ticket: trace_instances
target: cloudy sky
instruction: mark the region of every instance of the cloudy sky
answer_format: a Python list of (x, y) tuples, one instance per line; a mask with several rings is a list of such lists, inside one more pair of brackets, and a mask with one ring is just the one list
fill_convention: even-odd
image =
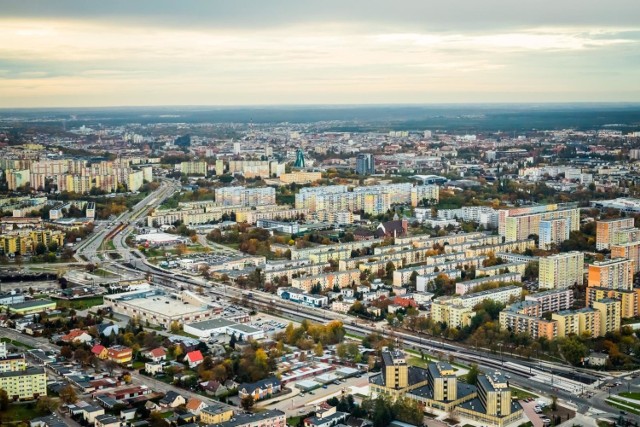
[(0, 0), (0, 107), (166, 105), (359, 104), (470, 102), (507, 102), (640, 101), (640, 0), (445, 0), (273, 0), (112, 0), (108, 1), (86, 0)]

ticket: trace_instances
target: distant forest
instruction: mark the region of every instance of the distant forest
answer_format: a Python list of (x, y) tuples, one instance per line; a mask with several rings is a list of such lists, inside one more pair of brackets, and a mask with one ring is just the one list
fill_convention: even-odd
[(253, 124), (257, 126), (289, 122), (293, 124), (317, 123), (319, 130), (348, 132), (402, 130), (414, 131), (431, 130), (446, 130), (452, 132), (476, 132), (498, 131), (509, 132), (571, 128), (582, 130), (607, 128), (625, 131), (640, 130), (640, 104), (456, 104), (411, 106), (309, 106), (237, 107), (145, 107), (54, 109), (0, 109), (0, 127), (20, 125), (49, 126), (64, 122), (67, 129), (83, 125), (90, 126), (98, 124), (113, 126), (135, 123), (143, 124), (164, 123), (224, 123)]

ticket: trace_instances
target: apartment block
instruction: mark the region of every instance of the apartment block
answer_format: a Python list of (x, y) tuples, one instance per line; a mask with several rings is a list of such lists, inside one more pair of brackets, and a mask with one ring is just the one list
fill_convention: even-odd
[(505, 239), (508, 242), (516, 241), (526, 239), (530, 236), (540, 232), (540, 225), (541, 221), (548, 221), (562, 219), (566, 220), (569, 231), (579, 230), (580, 218), (579, 208), (566, 208), (564, 209), (553, 210), (545, 212), (506, 217), (504, 233)]
[(600, 250), (609, 249), (614, 240), (615, 232), (619, 230), (626, 229), (634, 227), (634, 218), (617, 218), (615, 219), (599, 220), (596, 224), (596, 249)]
[(604, 336), (607, 332), (614, 332), (620, 330), (621, 324), (621, 305), (620, 301), (608, 298), (593, 302), (593, 307), (599, 314), (600, 336)]
[(331, 290), (335, 287), (342, 288), (360, 284), (360, 269), (332, 272), (310, 276), (295, 278), (291, 280), (292, 287), (298, 288), (303, 290), (306, 292), (310, 292), (313, 286), (319, 284), (322, 290)]
[(290, 183), (303, 184), (312, 183), (323, 178), (321, 172), (296, 171), (292, 171), (294, 172), (281, 174), (279, 178), (283, 184), (292, 184)]
[(470, 325), (471, 320), (475, 313), (471, 308), (460, 304), (455, 299), (449, 298), (439, 298), (431, 302), (431, 310), (430, 315), (433, 321), (437, 323), (443, 323), (452, 328), (461, 328)]
[(632, 242), (623, 243), (617, 244), (613, 244), (610, 246), (611, 252), (611, 258), (625, 258), (634, 261), (634, 273), (638, 273), (640, 270), (640, 241), (634, 241)]
[(439, 187), (436, 185), (417, 185), (411, 188), (411, 203), (412, 207), (416, 207), (421, 202), (424, 200), (428, 201), (430, 203), (437, 203), (439, 200)]
[(14, 191), (19, 187), (23, 187), (30, 184), (30, 172), (28, 169), (22, 170), (16, 170), (6, 169), (5, 172), (7, 184), (9, 190)]
[(566, 253), (562, 253), (546, 257), (539, 258), (539, 289), (562, 289), (570, 287), (576, 284), (581, 285), (584, 280), (584, 256), (583, 252), (574, 251)]
[(606, 288), (594, 287), (587, 287), (586, 292), (586, 305), (592, 307), (594, 302), (603, 299), (612, 299), (620, 301), (621, 309), (621, 318), (625, 319), (637, 317), (640, 313), (639, 303), (640, 301), (640, 288), (634, 288), (631, 290), (615, 290)]
[(565, 289), (553, 289), (546, 291), (530, 294), (525, 296), (525, 301), (535, 302), (540, 306), (540, 310), (542, 313), (551, 312), (556, 312), (570, 309), (574, 303), (574, 299), (573, 290), (564, 288)]
[(632, 228), (628, 228), (616, 230), (614, 232), (612, 244), (614, 245), (618, 245), (631, 242), (635, 242), (640, 241), (640, 229), (634, 227)]
[(575, 335), (579, 336), (586, 334), (592, 337), (597, 337), (602, 335), (600, 333), (601, 329), (600, 324), (601, 316), (598, 310), (588, 307), (577, 310), (565, 310), (552, 314), (552, 320), (557, 322), (557, 337), (565, 337), (571, 335)]
[(226, 206), (251, 206), (272, 205), (276, 205), (275, 193), (275, 189), (271, 187), (247, 188), (240, 186), (235, 187), (224, 187), (215, 189), (215, 199), (218, 204)]
[(180, 170), (182, 174), (189, 175), (199, 175), (206, 176), (208, 168), (206, 161), (187, 161), (185, 162), (181, 162), (180, 166)]
[(569, 239), (570, 231), (570, 220), (566, 218), (542, 220), (541, 219), (539, 227), (539, 247), (543, 249), (549, 249), (555, 246), (557, 246), (564, 241)]
[(23, 230), (7, 232), (0, 234), (0, 251), (6, 255), (13, 254), (27, 254), (34, 253), (38, 244), (43, 244), (47, 247), (54, 243), (59, 247), (64, 247), (64, 232), (57, 230)]
[(633, 286), (633, 278), (635, 270), (635, 264), (633, 260), (619, 258), (599, 262), (597, 261), (589, 265), (588, 274), (588, 287), (597, 287), (620, 290), (631, 290)]
[(10, 400), (26, 400), (37, 399), (38, 397), (47, 395), (47, 376), (43, 367), (31, 367), (23, 370), (3, 372), (0, 373), (0, 388), (5, 390)]
[(510, 311), (508, 308), (500, 312), (499, 317), (499, 321), (502, 329), (506, 329), (515, 333), (528, 333), (533, 339), (537, 339), (540, 337), (545, 337), (550, 340), (557, 336), (557, 321), (548, 321), (542, 318), (525, 314), (522, 314), (516, 311)]

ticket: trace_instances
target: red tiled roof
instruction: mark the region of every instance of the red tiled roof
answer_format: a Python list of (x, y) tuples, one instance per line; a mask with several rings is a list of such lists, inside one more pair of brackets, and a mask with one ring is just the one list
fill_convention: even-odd
[(187, 402), (186, 407), (187, 409), (191, 410), (195, 410), (199, 409), (203, 402), (200, 400), (196, 398), (192, 398)]
[(154, 357), (158, 357), (165, 356), (166, 354), (165, 350), (163, 348), (159, 347), (148, 352)]
[(93, 346), (93, 347), (91, 350), (92, 353), (96, 355), (98, 355), (102, 353), (102, 351), (106, 348), (103, 346), (98, 344), (98, 345)]
[(186, 357), (189, 361), (194, 362), (201, 361), (203, 360), (203, 356), (200, 350), (197, 350), (187, 353)]

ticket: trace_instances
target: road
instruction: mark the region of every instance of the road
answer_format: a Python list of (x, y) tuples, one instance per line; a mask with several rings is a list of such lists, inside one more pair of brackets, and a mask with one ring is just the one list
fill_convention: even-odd
[(127, 226), (114, 237), (114, 246), (117, 240), (121, 240), (124, 244), (124, 240), (132, 229), (136, 221), (142, 217), (149, 211), (158, 206), (166, 199), (179, 190), (181, 186), (179, 182), (172, 180), (163, 179), (159, 187), (139, 202), (130, 210), (123, 213), (110, 223), (114, 225), (100, 224), (97, 229), (86, 241), (81, 243), (76, 249), (76, 256), (81, 259), (84, 257), (88, 262), (99, 263), (103, 260), (99, 257), (99, 253), (103, 248), (107, 235), (122, 223)]

